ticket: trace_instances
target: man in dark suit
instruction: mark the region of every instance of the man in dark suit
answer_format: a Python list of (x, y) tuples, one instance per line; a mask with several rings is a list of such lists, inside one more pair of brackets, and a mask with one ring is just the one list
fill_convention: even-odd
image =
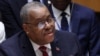
[[(50, 0), (51, 2), (50, 6), (49, 4), (49, 9), (52, 15), (53, 16), (56, 23), (55, 24), (57, 30), (64, 30), (60, 27), (64, 27), (61, 25), (61, 22), (62, 18), (61, 13), (64, 12), (66, 13), (65, 17), (67, 18), (68, 26), (68, 31), (71, 32), (76, 33), (74, 34), (78, 35), (78, 38), (81, 44), (82, 50), (83, 50), (83, 54), (84, 54), (88, 53), (86, 52), (89, 51), (89, 55), (92, 56), (96, 56), (96, 54), (98, 50), (97, 46), (99, 46), (97, 44), (99, 40), (99, 37), (97, 37), (97, 33), (98, 35), (97, 30), (96, 19), (93, 11), (88, 8), (85, 7), (71, 2), (71, 0)], [(66, 25), (67, 27), (67, 24)]]
[(0, 56), (43, 56), (42, 53), (41, 49), (39, 48), (39, 47), (43, 46), (41, 47), (45, 46), (47, 48), (46, 51), (45, 50), (46, 49), (42, 49), (43, 50), (46, 52), (47, 52), (47, 55), (50, 56), (82, 56), (80, 52), (81, 52), (79, 46), (79, 44), (76, 38), (76, 37), (77, 36), (72, 33), (61, 31), (63, 32), (59, 31), (55, 31), (55, 27), (54, 22), (47, 8), (42, 4), (38, 2), (31, 2), (27, 4), (22, 8), (22, 9), (20, 14), (22, 19), (23, 25), (22, 23), (24, 31), (22, 31), (14, 35), (10, 38), (8, 39), (0, 45)]
[[(20, 10), (23, 5), (29, 2), (32, 2), (32, 1), (40, 1), (40, 2), (44, 3), (44, 1), (43, 0), (0, 0), (0, 10), (2, 14), (2, 20), (5, 25), (6, 34), (8, 39), (11, 36), (14, 34), (18, 32), (22, 29), (21, 24), (22, 24), (20, 19), (20, 14), (19, 14), (20, 13)], [(46, 2), (46, 1), (45, 2)]]

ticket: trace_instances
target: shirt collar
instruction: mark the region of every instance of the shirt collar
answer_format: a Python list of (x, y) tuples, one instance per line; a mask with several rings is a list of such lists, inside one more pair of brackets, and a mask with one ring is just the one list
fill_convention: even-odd
[[(31, 40), (30, 41), (33, 47), (34, 51), (37, 51), (39, 49), (40, 45), (37, 44)], [(51, 50), (51, 48), (50, 44), (45, 44), (44, 46)]]
[[(59, 10), (52, 5), (52, 10), (54, 14), (55, 18), (58, 18), (62, 12), (62, 11)], [(71, 15), (70, 10), (70, 3), (67, 8), (66, 8), (64, 12), (68, 13), (67, 14), (67, 15)]]

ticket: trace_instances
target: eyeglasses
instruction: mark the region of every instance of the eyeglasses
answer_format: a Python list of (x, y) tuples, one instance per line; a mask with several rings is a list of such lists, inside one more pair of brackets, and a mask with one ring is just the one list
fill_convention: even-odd
[[(48, 18), (48, 19), (40, 21), (41, 22), (37, 22), (39, 23), (35, 25), (40, 29), (43, 29), (46, 25), (47, 22), (49, 24), (54, 22), (53, 19), (54, 18)], [(35, 24), (29, 23), (25, 23), (28, 24), (34, 25)]]

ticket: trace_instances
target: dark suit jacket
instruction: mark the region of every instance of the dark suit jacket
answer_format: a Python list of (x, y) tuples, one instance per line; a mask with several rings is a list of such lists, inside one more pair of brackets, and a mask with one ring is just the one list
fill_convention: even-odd
[[(23, 5), (27, 3), (27, 0), (0, 0), (0, 10), (2, 14), (2, 18), (4, 25), (5, 23), (5, 28), (7, 37), (9, 37), (18, 32), (22, 29), (21, 21), (20, 16), (20, 10)], [(33, 1), (37, 1), (39, 0), (35, 0)], [(44, 1), (47, 2), (47, 0)]]
[[(36, 56), (33, 49), (31, 44), (28, 38), (24, 32), (19, 32), (21, 33), (18, 33), (12, 37), (8, 39), (4, 42), (2, 43), (0, 47), (0, 51), (0, 56), (4, 56), (5, 54), (5, 56)], [(50, 42), (51, 45), (53, 56), (72, 56), (70, 55), (75, 56), (82, 56), (80, 52), (81, 52), (79, 47), (79, 43), (77, 42), (76, 35), (75, 35), (71, 33), (65, 32), (67, 33), (63, 32), (56, 31), (54, 40), (51, 44)], [(60, 49), (59, 52), (56, 48), (58, 47)], [(4, 55), (1, 55), (2, 54), (4, 54)]]
[(27, 0), (0, 0), (0, 10), (2, 14), (2, 21), (4, 22), (5, 26), (6, 33), (7, 37), (11, 36), (17, 32), (21, 30), (22, 26), (21, 25), (20, 12), (21, 7), (26, 3), (27, 3)]
[[(72, 32), (76, 33), (76, 36), (77, 34), (80, 41), (83, 53), (85, 54), (87, 51), (88, 50), (90, 50), (90, 54), (93, 56), (95, 56), (98, 49), (97, 48), (98, 45), (97, 44), (99, 38), (97, 36), (97, 30), (96, 19), (93, 11), (88, 8), (84, 7), (85, 6), (81, 6), (77, 4), (72, 3), (74, 4), (71, 3), (71, 6), (74, 8), (71, 8), (72, 12), (71, 19), (71, 25), (72, 29), (71, 27)], [(52, 10), (52, 8), (50, 4), (49, 9), (50, 11), (53, 17), (54, 17)]]

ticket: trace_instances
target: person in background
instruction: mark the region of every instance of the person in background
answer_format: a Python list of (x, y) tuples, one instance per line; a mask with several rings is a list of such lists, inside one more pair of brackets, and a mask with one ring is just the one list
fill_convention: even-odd
[(0, 56), (43, 56), (44, 53), (44, 51), (46, 56), (82, 56), (81, 52), (79, 47), (80, 47), (78, 42), (76, 38), (77, 38), (75, 34), (63, 31), (56, 31), (55, 28), (54, 21), (51, 16), (49, 11), (45, 5), (39, 2), (34, 2), (36, 1), (28, 3), (22, 7), (20, 14), (22, 20), (22, 24), (23, 30), (18, 33), (17, 33), (10, 38), (8, 39), (0, 45)]
[(7, 38), (11, 37), (13, 35), (18, 32), (22, 30), (22, 25), (21, 27), (22, 23), (20, 19), (20, 10), (23, 5), (29, 2), (36, 1), (40, 1), (38, 2), (45, 3), (45, 5), (47, 0), (0, 0), (0, 9), (2, 16), (1, 15), (2, 19), (3, 24), (4, 22), (6, 34)]
[(54, 17), (56, 29), (62, 31), (67, 31), (75, 33), (77, 35), (80, 42), (81, 46), (84, 56), (87, 56), (87, 53), (89, 53), (89, 56), (96, 56), (97, 54), (98, 48), (96, 47), (100, 46), (98, 44), (100, 38), (98, 37), (97, 28), (97, 23), (94, 12), (90, 9), (80, 5), (72, 2), (72, 0), (50, 0), (49, 3), (48, 9), (49, 9), (53, 17)]
[(5, 39), (5, 28), (3, 23), (1, 19), (1, 12), (0, 14), (0, 43), (2, 43)]

